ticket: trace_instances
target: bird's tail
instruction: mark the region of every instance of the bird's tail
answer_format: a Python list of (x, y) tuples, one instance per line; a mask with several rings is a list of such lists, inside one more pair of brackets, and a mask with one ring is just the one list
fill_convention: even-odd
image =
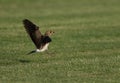
[(37, 52), (35, 51), (37, 50), (34, 50), (30, 52), (26, 55), (29, 55)]

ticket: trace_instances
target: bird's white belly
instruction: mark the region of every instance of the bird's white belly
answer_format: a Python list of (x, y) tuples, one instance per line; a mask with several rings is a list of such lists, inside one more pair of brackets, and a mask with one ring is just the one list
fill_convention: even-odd
[(38, 52), (42, 52), (48, 49), (49, 43), (48, 43), (41, 49), (37, 49), (36, 51)]

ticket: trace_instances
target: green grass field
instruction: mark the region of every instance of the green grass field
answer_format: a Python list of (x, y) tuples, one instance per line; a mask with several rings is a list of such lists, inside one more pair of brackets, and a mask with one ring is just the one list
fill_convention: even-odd
[[(120, 83), (120, 0), (0, 0), (0, 83)], [(47, 30), (54, 30), (55, 34), (52, 37), (53, 42), (50, 45), (48, 52), (41, 53), (37, 53), (32, 55), (25, 55), (30, 51), (35, 49), (34, 45), (27, 34), (23, 26), (22, 20), (26, 18), (29, 19), (38, 25), (43, 33)]]

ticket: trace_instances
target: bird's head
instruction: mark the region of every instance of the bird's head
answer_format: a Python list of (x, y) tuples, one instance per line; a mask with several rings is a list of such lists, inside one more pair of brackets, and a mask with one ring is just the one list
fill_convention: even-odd
[(45, 32), (45, 36), (50, 36), (56, 32), (49, 30)]

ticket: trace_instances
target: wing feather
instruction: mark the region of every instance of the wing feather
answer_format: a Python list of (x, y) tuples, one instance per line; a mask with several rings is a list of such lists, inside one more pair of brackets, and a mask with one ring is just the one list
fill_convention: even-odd
[(39, 32), (39, 27), (37, 26), (33, 23), (27, 19), (24, 19), (23, 22), (25, 28), (31, 39), (34, 43), (37, 48), (40, 48), (40, 43), (42, 35), (40, 31)]

